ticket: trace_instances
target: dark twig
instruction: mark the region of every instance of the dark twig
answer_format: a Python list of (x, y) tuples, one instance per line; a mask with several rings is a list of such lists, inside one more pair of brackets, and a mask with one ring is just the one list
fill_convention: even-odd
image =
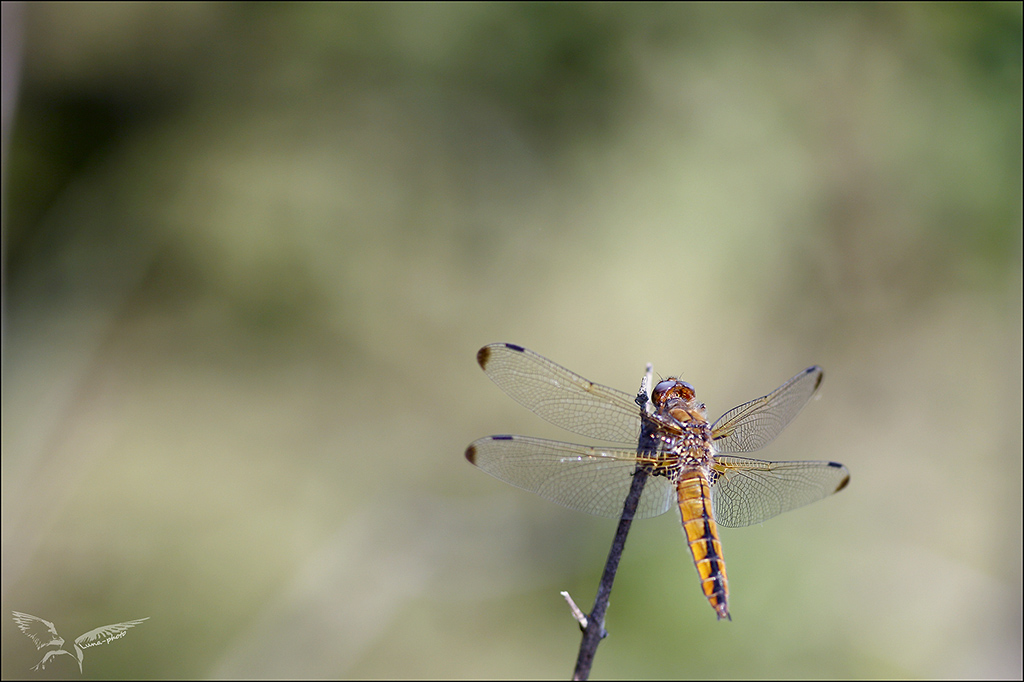
[[(625, 544), (627, 535), (640, 500), (648, 474), (638, 465), (633, 477), (632, 484), (624, 504), (623, 510), (601, 579), (593, 608), (589, 616), (584, 616), (582, 620), (577, 616), (583, 630), (583, 635), (573, 676), (573, 680), (584, 680), (588, 679), (598, 644), (607, 634), (603, 625), (616, 572)], [(655, 440), (648, 425), (648, 420), (641, 418), (641, 432), (638, 443), (637, 453), (641, 456), (655, 450)], [(636, 402), (645, 416), (650, 410), (650, 382), (653, 371), (649, 363)], [(571, 602), (570, 598), (562, 593)]]
[(646, 472), (637, 471), (623, 510), (599, 586), (593, 609), (587, 620), (587, 626), (584, 631), (573, 676), (574, 680), (587, 680), (599, 641), (607, 634), (604, 628), (604, 619), (613, 582), (625, 543), (626, 538), (646, 480)]

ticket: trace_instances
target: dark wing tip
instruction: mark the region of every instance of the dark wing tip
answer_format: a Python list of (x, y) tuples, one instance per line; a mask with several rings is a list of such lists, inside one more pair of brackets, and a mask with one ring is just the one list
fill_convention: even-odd
[(477, 354), (477, 362), (485, 370), (491, 358), (493, 348), (500, 346), (516, 352), (524, 352), (527, 350), (523, 347), (515, 344), (507, 343), (495, 343), (493, 344), (489, 344), (480, 349)]
[[(833, 492), (834, 493), (838, 492), (845, 488), (849, 484), (850, 478), (849, 472), (844, 477), (840, 482)], [(842, 469), (846, 467), (840, 463), (831, 461), (827, 464), (831, 467)]]
[(822, 382), (824, 377), (824, 373), (821, 367), (816, 366), (811, 369), (818, 371), (818, 376), (814, 387), (814, 391), (818, 391), (817, 390)]
[(470, 463), (475, 465), (476, 455), (476, 445), (470, 445), (465, 452), (465, 457)]

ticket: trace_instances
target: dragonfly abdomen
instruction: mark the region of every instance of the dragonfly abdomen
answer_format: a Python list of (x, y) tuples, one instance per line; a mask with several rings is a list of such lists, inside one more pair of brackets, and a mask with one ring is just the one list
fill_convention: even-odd
[(726, 569), (711, 504), (710, 488), (707, 478), (700, 469), (694, 468), (683, 472), (677, 484), (678, 501), (687, 542), (700, 578), (703, 592), (720, 619), (726, 618), (731, 620), (728, 610), (728, 590)]

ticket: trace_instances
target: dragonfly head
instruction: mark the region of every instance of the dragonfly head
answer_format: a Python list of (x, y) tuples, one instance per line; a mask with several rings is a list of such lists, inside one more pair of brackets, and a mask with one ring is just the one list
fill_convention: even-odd
[(680, 422), (699, 421), (707, 422), (705, 405), (697, 400), (693, 386), (688, 383), (673, 377), (669, 377), (656, 385), (652, 391), (651, 399), (658, 413), (669, 415)]

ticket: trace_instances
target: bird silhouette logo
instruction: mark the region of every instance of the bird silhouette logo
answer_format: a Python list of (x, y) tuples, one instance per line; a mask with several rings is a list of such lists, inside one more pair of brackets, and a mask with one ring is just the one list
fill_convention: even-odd
[(44, 670), (58, 655), (75, 656), (81, 673), (85, 649), (114, 641), (124, 636), (127, 630), (146, 621), (150, 617), (103, 626), (84, 633), (74, 640), (74, 653), (63, 648), (65, 640), (58, 635), (53, 623), (38, 617), (12, 610), (13, 618), (20, 630), (34, 642), (38, 650), (50, 646), (59, 647), (46, 652), (41, 661), (34, 666), (31, 670)]

